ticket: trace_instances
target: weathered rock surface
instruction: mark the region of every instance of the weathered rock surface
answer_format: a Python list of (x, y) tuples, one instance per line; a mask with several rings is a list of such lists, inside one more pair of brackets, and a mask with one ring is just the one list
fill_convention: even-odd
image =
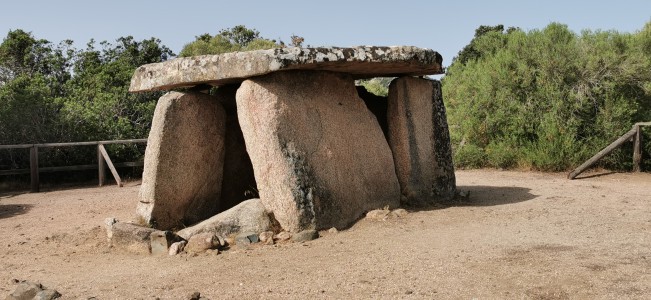
[(168, 255), (172, 256), (180, 253), (183, 251), (187, 243), (186, 241), (180, 241), (171, 244), (168, 250)]
[(366, 218), (372, 220), (385, 220), (388, 218), (391, 211), (387, 209), (375, 209), (377, 210), (372, 210), (366, 213)]
[(274, 239), (280, 241), (286, 241), (290, 239), (292, 234), (286, 231), (282, 231), (274, 236)]
[(260, 242), (260, 240), (258, 234), (254, 232), (245, 232), (238, 234), (235, 239), (236, 241), (236, 245), (247, 245)]
[(229, 209), (247, 199), (258, 198), (256, 184), (252, 165), (246, 147), (243, 135), (238, 120), (235, 94), (240, 85), (227, 85), (218, 87), (215, 96), (222, 105), (226, 113), (225, 154), (224, 160), (222, 188), (217, 212), (221, 212)]
[(408, 215), (409, 213), (407, 210), (400, 208), (392, 211), (390, 215), (397, 218), (402, 218)]
[(273, 226), (273, 222), (270, 217), (268, 212), (260, 199), (251, 199), (245, 201), (230, 209), (214, 216), (195, 225), (184, 229), (177, 232), (177, 235), (187, 240), (194, 235), (201, 233), (209, 233), (223, 236), (227, 236), (244, 232), (253, 232), (258, 233), (271, 230)]
[(306, 230), (299, 232), (292, 235), (291, 239), (295, 242), (304, 242), (313, 240), (319, 238), (319, 232), (315, 230)]
[(216, 214), (221, 187), (224, 156), (225, 114), (220, 102), (207, 94), (171, 92), (160, 98), (156, 107), (146, 150), (142, 183), (137, 213), (144, 222), (151, 224), (156, 228), (166, 230), (198, 222)]
[(21, 281), (17, 286), (14, 291), (5, 298), (7, 300), (31, 300), (35, 299), (42, 300), (49, 300), (56, 299), (62, 296), (58, 291), (52, 289), (48, 289), (40, 284), (41, 283), (37, 283), (26, 281)]
[(181, 239), (173, 233), (169, 231), (154, 231), (150, 235), (151, 254), (155, 255), (159, 255), (168, 254), (170, 246)]
[(105, 221), (106, 225), (107, 235), (111, 246), (120, 249), (139, 254), (150, 254), (150, 235), (157, 230), (152, 228), (145, 227), (131, 223), (119, 222), (113, 218), (109, 218)]
[(363, 213), (374, 208), (388, 206), (395, 207), (399, 205), (400, 193), (391, 151), (382, 133), (377, 121), (358, 96), (351, 76), (339, 73), (304, 71), (287, 71), (274, 73), (245, 81), (237, 92), (237, 102), (239, 119), (252, 162), (260, 196), (265, 206), (273, 212), (283, 229), (294, 232), (310, 229), (342, 228), (357, 220)]
[(218, 238), (212, 233), (202, 233), (191, 236), (184, 248), (186, 252), (191, 253), (198, 253), (203, 252), (209, 249), (215, 249), (220, 246)]
[(174, 59), (169, 61), (141, 66), (136, 70), (131, 82), (130, 92), (139, 92), (159, 90), (167, 90), (180, 87), (187, 87), (203, 84), (221, 85), (240, 82), (245, 79), (283, 70), (318, 70), (340, 72), (352, 74), (355, 79), (376, 77), (380, 76), (391, 77), (405, 75), (423, 75), (443, 73), (441, 56), (436, 51), (410, 46), (396, 46), (388, 47), (361, 46), (350, 48), (283, 48), (200, 56)]
[(394, 219), (402, 218), (408, 215), (408, 211), (404, 209), (400, 208), (396, 209), (392, 211), (387, 209), (378, 209), (367, 212), (366, 217), (366, 219), (377, 221), (385, 221), (388, 219), (396, 218)]
[(266, 232), (262, 232), (257, 236), (259, 236), (259, 240), (264, 244), (272, 244), (274, 243), (273, 239), (274, 233), (271, 231), (264, 231)]
[(408, 204), (417, 206), (434, 204), (451, 200), (454, 196), (456, 188), (449, 133), (444, 105), (441, 92), (441, 86), (439, 81), (410, 77), (402, 77), (392, 81), (389, 88), (388, 120), (389, 136), (389, 142), (394, 158), (396, 170), (402, 193), (407, 199)]

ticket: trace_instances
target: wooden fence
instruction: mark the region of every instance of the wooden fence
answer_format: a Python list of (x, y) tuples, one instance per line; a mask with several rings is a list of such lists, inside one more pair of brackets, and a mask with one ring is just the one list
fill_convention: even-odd
[(573, 179), (591, 166), (599, 160), (604, 157), (618, 147), (619, 147), (626, 142), (632, 140), (634, 141), (633, 164), (633, 172), (641, 172), (641, 126), (651, 126), (651, 122), (640, 122), (633, 125), (633, 128), (606, 147), (568, 174), (568, 179)]
[[(99, 186), (103, 186), (105, 182), (106, 165), (109, 168), (118, 186), (123, 187), (121, 178), (117, 172), (116, 167), (127, 167), (142, 166), (144, 162), (127, 162), (114, 164), (111, 160), (104, 146), (108, 144), (128, 144), (139, 143), (146, 144), (148, 139), (133, 139), (129, 140), (94, 141), (86, 142), (60, 143), (27, 144), (15, 145), (0, 145), (0, 150), (5, 149), (30, 149), (30, 169), (20, 169), (0, 170), (0, 175), (31, 174), (31, 192), (39, 192), (40, 186), (39, 177), (39, 173), (44, 172), (72, 171), (98, 169)], [(39, 148), (58, 147), (73, 147), (76, 146), (97, 146), (97, 164), (66, 166), (39, 168)]]

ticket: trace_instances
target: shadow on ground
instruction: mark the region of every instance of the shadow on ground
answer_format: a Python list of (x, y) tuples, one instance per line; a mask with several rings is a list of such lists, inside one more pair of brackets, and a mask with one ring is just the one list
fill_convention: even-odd
[(10, 204), (4, 205), (0, 204), (0, 219), (4, 219), (24, 214), (28, 212), (32, 207), (32, 205), (22, 204)]
[(420, 207), (404, 207), (410, 210), (419, 211), (442, 209), (453, 207), (470, 206), (480, 207), (512, 204), (527, 201), (539, 196), (530, 193), (530, 188), (516, 187), (492, 186), (457, 186), (457, 196), (451, 201), (444, 203), (439, 203), (432, 206)]
[(458, 197), (453, 201), (452, 206), (494, 206), (499, 205), (512, 204), (527, 201), (535, 198), (538, 196), (530, 193), (531, 189), (527, 188), (519, 187), (489, 186), (458, 186), (457, 191), (462, 193), (466, 192), (468, 197)]

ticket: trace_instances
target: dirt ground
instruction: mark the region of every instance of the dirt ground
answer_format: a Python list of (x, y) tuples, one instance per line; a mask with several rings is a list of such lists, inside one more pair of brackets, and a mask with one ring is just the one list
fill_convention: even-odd
[(382, 221), (362, 220), (351, 227), (310, 242), (236, 248), (218, 254), (184, 255), (157, 257), (129, 254), (108, 248), (102, 221), (108, 216), (125, 221), (132, 220), (139, 186), (134, 182), (123, 188), (114, 187), (68, 189), (32, 194), (0, 194), (0, 299), (14, 290), (13, 279), (37, 281), (62, 293), (64, 299), (155, 299), (186, 299), (196, 290), (209, 299), (294, 298), (298, 299), (327, 298), (405, 298), (410, 299), (455, 298), (466, 299), (479, 298), (556, 299), (649, 298), (651, 294), (651, 174), (593, 174), (578, 180), (566, 180), (566, 175), (488, 170), (457, 171), (458, 189), (471, 192), (468, 201), (456, 206), (412, 211), (406, 217)]

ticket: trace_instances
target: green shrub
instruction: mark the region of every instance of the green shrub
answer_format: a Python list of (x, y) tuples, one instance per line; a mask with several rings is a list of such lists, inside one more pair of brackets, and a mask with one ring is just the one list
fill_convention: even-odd
[[(630, 34), (611, 31), (585, 31), (580, 34), (573, 33), (564, 25), (553, 23), (543, 29), (526, 32), (516, 29), (502, 31), (503, 26), (484, 27), (460, 55), (464, 59), (455, 59), (442, 80), (452, 141), (466, 140), (465, 145), (457, 154), (463, 157), (456, 159), (458, 167), (477, 167), (477, 153), (484, 153), (486, 161), (483, 165), (502, 168), (520, 167), (546, 171), (560, 171), (574, 168), (630, 129), (635, 122), (651, 121), (651, 23), (647, 24), (642, 31)], [(602, 160), (602, 166), (615, 169), (630, 168), (630, 150), (622, 149)], [(644, 140), (644, 153), (648, 158), (651, 141)]]
[(468, 144), (461, 147), (456, 150), (454, 154), (454, 162), (456, 166), (463, 168), (481, 168), (486, 166), (487, 162), (487, 158), (486, 154), (483, 149), (477, 146), (472, 144)]

